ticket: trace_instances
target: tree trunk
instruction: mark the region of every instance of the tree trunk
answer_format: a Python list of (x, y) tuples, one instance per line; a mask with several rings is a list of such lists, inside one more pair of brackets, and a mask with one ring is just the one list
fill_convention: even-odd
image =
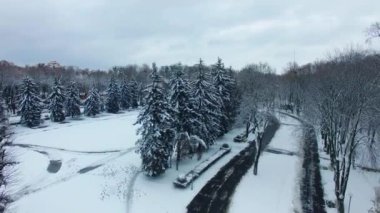
[(245, 137), (248, 138), (250, 125), (251, 124), (249, 120), (246, 125), (246, 130)]
[(177, 146), (177, 150), (176, 165), (176, 170), (178, 171), (179, 164), (181, 157), (181, 150), (180, 143), (178, 140)]
[(258, 137), (257, 144), (258, 142), (257, 147), (258, 145), (257, 150), (254, 164), (254, 168), (253, 173), (255, 175), (257, 175), (258, 171), (258, 166), (259, 158), (261, 153), (262, 139), (261, 133)]
[(337, 198), (337, 209), (338, 213), (344, 213), (345, 212), (344, 205), (344, 199)]

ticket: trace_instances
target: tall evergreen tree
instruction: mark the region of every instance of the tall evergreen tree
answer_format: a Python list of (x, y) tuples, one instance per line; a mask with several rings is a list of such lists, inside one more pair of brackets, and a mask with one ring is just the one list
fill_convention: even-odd
[(67, 92), (66, 111), (66, 116), (71, 116), (72, 118), (80, 116), (81, 112), (80, 111), (80, 102), (79, 91), (76, 86), (76, 84), (75, 82), (71, 82), (68, 88)]
[(10, 112), (14, 114), (16, 114), (17, 106), (17, 99), (18, 95), (17, 92), (18, 90), (17, 85), (9, 84), (11, 85), (8, 85), (4, 88), (3, 93), (2, 95), (5, 101), (6, 107), (7, 105), (8, 112)]
[(170, 98), (170, 103), (173, 109), (175, 121), (174, 125), (178, 132), (186, 132), (190, 135), (195, 134), (195, 128), (199, 125), (198, 118), (200, 117), (198, 113), (193, 110), (193, 105), (192, 100), (190, 97), (190, 86), (188, 82), (184, 77), (184, 74), (181, 67), (172, 66), (174, 76), (173, 77), (170, 82), (171, 93)]
[(87, 116), (94, 116), (100, 113), (100, 105), (101, 103), (100, 96), (96, 88), (92, 88), (89, 92), (89, 96), (88, 97), (85, 101), (84, 114)]
[(65, 100), (64, 89), (61, 84), (59, 79), (55, 79), (55, 80), (52, 93), (50, 95), (48, 98), (50, 114), (50, 117), (53, 122), (62, 122), (64, 119), (65, 121), (64, 106)]
[(221, 130), (221, 134), (222, 134), (226, 133), (229, 129), (231, 124), (230, 123), (228, 108), (231, 103), (230, 102), (231, 93), (229, 89), (231, 84), (231, 80), (227, 73), (226, 69), (225, 69), (221, 59), (219, 57), (217, 62), (213, 67), (213, 75), (214, 77), (213, 82), (216, 89), (218, 95), (221, 100), (220, 108), (221, 112), (220, 122)]
[(197, 78), (193, 83), (191, 95), (192, 95), (194, 103), (194, 110), (198, 112), (201, 115), (200, 124), (196, 134), (204, 140), (208, 145), (212, 145), (217, 137), (220, 135), (220, 116), (221, 118), (220, 103), (221, 101), (215, 88), (209, 81), (210, 77), (207, 76), (202, 60), (201, 59), (198, 68), (198, 74)]
[(114, 78), (111, 78), (111, 80), (108, 88), (107, 91), (106, 108), (107, 112), (112, 113), (116, 113), (120, 110), (119, 99), (119, 91), (117, 83), (116, 83)]
[(239, 90), (238, 90), (236, 78), (232, 69), (232, 67), (230, 67), (227, 74), (229, 79), (228, 79), (227, 83), (228, 81), (227, 87), (229, 91), (229, 95), (230, 95), (228, 104), (226, 106), (228, 120), (229, 126), (230, 129), (232, 125), (235, 121), (235, 118), (237, 114), (237, 110), (241, 101), (241, 98)]
[(20, 123), (25, 125), (29, 127), (34, 127), (39, 125), (41, 121), (41, 110), (42, 112), (41, 100), (38, 96), (37, 86), (36, 85), (30, 78), (26, 77), (27, 78), (24, 78), (21, 90), (21, 96), (20, 103), (19, 107), (21, 116)]
[(131, 96), (129, 88), (129, 86), (126, 80), (124, 80), (121, 86), (120, 91), (120, 104), (123, 109), (129, 109), (131, 105)]
[[(192, 100), (190, 97), (190, 87), (188, 81), (184, 78), (183, 74), (182, 67), (175, 65), (171, 67), (174, 71), (173, 76), (170, 82), (171, 94), (170, 99), (170, 103), (173, 109), (173, 116), (174, 120), (173, 125), (175, 127), (177, 137), (181, 134), (189, 135), (198, 134), (197, 130), (201, 124), (200, 120), (201, 116), (193, 109), (193, 105)], [(178, 169), (179, 162), (182, 158), (181, 153), (181, 148), (183, 145), (184, 140), (178, 137), (176, 141), (176, 168)]]
[(130, 92), (130, 100), (131, 108), (133, 108), (134, 109), (138, 107), (138, 85), (136, 81), (134, 80), (132, 80), (129, 86)]
[(149, 87), (148, 94), (146, 98), (147, 102), (143, 109), (139, 115), (136, 124), (142, 124), (138, 131), (142, 138), (137, 141), (138, 148), (136, 152), (140, 153), (142, 160), (142, 167), (144, 172), (149, 176), (157, 176), (165, 172), (169, 165), (169, 160), (171, 152), (171, 144), (167, 137), (167, 133), (173, 121), (170, 105), (163, 93), (161, 86), (161, 80), (155, 64), (153, 64), (153, 70), (151, 75), (152, 83)]

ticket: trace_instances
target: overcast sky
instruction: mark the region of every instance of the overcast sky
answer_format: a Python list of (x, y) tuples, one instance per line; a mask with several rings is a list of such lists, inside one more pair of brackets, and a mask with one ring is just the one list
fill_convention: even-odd
[(249, 63), (267, 62), (281, 72), (283, 67), (293, 59), (294, 51), (296, 62), (302, 64), (322, 58), (329, 52), (352, 45), (360, 45), (365, 48), (378, 48), (378, 43), (365, 44), (365, 31), (372, 22), (380, 21), (380, 0), (321, 0), (315, 1), (293, 0), (262, 1), (248, 0), (153, 0), (149, 1), (135, 0), (0, 0), (0, 59), (8, 60), (20, 65), (33, 64), (55, 60), (64, 65), (75, 65), (83, 68), (100, 69), (108, 69), (115, 65), (136, 64), (156, 62), (160, 65), (180, 62), (191, 65), (196, 63), (201, 56), (207, 64), (216, 62), (218, 55), (222, 58), (227, 66), (231, 65), (236, 68), (240, 68)]

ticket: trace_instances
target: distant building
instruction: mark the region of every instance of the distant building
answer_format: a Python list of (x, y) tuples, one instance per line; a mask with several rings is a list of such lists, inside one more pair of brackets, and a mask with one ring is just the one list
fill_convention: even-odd
[(56, 61), (49, 61), (51, 62), (47, 63), (47, 67), (52, 68), (61, 68), (62, 66)]

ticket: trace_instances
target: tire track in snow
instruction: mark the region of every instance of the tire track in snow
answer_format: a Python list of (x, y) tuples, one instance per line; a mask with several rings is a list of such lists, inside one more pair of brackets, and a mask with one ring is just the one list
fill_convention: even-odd
[(127, 189), (128, 190), (126, 196), (126, 205), (127, 213), (130, 213), (132, 204), (133, 204), (134, 188), (134, 186), (138, 176), (142, 171), (139, 169), (135, 171), (134, 172), (134, 173), (130, 180), (128, 184)]
[(85, 151), (73, 150), (61, 148), (45, 146), (38, 145), (32, 144), (26, 144), (10, 143), (12, 144), (8, 144), (8, 146), (15, 146), (33, 150), (36, 148), (44, 149), (61, 151), (73, 153), (88, 154), (98, 154), (113, 153), (120, 152), (124, 151), (122, 149), (114, 150), (93, 151)]

